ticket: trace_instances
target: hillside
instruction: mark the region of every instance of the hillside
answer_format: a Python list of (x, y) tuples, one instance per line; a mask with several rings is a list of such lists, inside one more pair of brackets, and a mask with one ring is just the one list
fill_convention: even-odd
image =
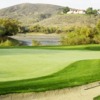
[(53, 16), (51, 15), (57, 14), (62, 7), (60, 6), (53, 5), (47, 4), (34, 4), (28, 3), (25, 3), (21, 4), (13, 6), (6, 8), (0, 10), (0, 17), (3, 18), (7, 17), (10, 18), (14, 18), (20, 20), (22, 22), (24, 22), (24, 24), (32, 24), (39, 21), (47, 18)]
[(22, 3), (24, 4), (20, 4), (16, 5), (6, 8), (0, 10), (0, 18), (12, 18), (17, 19), (23, 23), (21, 24), (28, 26), (36, 24), (38, 24), (42, 26), (57, 26), (62, 27), (67, 26), (71, 27), (69, 26), (80, 26), (89, 25), (94, 26), (94, 25), (97, 21), (98, 20), (100, 19), (100, 15), (96, 16), (93, 15), (89, 16), (85, 14), (81, 15), (83, 14), (61, 14), (62, 10), (62, 8), (64, 7), (55, 5), (47, 4), (36, 4), (26, 3)]
[(83, 14), (85, 15), (75, 14), (64, 14), (60, 15), (57, 15), (50, 18), (44, 20), (37, 23), (35, 23), (43, 26), (58, 26), (62, 27), (66, 26), (70, 27), (71, 26), (80, 26), (89, 25), (94, 26), (99, 19), (100, 19), (100, 15), (96, 16), (92, 15), (91, 16), (87, 15)]

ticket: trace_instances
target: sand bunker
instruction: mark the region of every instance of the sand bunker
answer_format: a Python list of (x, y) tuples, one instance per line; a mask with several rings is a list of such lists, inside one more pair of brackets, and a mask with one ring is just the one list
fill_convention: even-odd
[(51, 91), (44, 92), (38, 93), (26, 93), (16, 94), (12, 94), (1, 96), (0, 95), (0, 100), (93, 100), (93, 98), (99, 95), (100, 95), (100, 82), (96, 82), (94, 83), (93, 83), (86, 85), (73, 88), (64, 89)]

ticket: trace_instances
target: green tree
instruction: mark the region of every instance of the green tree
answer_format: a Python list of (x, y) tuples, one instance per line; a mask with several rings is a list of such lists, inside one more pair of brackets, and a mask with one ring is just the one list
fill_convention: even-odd
[(65, 7), (64, 9), (63, 7), (63, 13), (66, 13), (70, 11), (70, 8), (69, 7)]
[(2, 27), (0, 27), (0, 36), (4, 36), (5, 34), (5, 29)]
[(91, 15), (97, 15), (98, 13), (98, 11), (93, 9), (94, 8), (90, 7), (86, 10), (86, 14)]
[(8, 36), (8, 35), (12, 35), (16, 34), (19, 30), (19, 24), (20, 24), (17, 20), (9, 19), (0, 19), (0, 25), (1, 29), (0, 27), (1, 33), (2, 34)]
[(93, 9), (94, 8), (90, 7), (86, 10), (86, 14), (93, 14)]
[(96, 28), (99, 34), (100, 34), (100, 20), (99, 20), (96, 25)]
[(93, 14), (96, 15), (98, 14), (98, 11), (97, 10), (93, 10)]
[(29, 28), (30, 32), (40, 32), (41, 28), (41, 26), (37, 24), (37, 25), (32, 26)]

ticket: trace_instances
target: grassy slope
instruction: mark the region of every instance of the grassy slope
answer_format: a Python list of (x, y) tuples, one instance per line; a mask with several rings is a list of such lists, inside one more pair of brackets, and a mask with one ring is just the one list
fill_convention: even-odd
[[(59, 12), (59, 10), (63, 7), (54, 5), (46, 4), (36, 4), (26, 3), (22, 3), (24, 4), (20, 4), (9, 7), (8, 8), (0, 9), (0, 18), (5, 17), (14, 18), (19, 20), (24, 24), (22, 25), (27, 25), (27, 24), (29, 25), (35, 23), (33, 22), (37, 22), (46, 18), (47, 16), (47, 18), (50, 17), (58, 12)], [(42, 17), (41, 15), (42, 13)]]
[(84, 45), (70, 46), (13, 46), (9, 47), (11, 46), (5, 47), (0, 47), (0, 49), (44, 49), (48, 50), (46, 49), (51, 50), (89, 50), (100, 51), (100, 44), (94, 44), (90, 45)]
[[(74, 50), (52, 50), (46, 49), (48, 50), (40, 49), (0, 49), (0, 62), (1, 60), (0, 67), (0, 81), (4, 81), (17, 80), (33, 78), (40, 77), (44, 76), (49, 75), (58, 71), (64, 68), (68, 65), (74, 62), (79, 60), (90, 59), (99, 59), (100, 57), (100, 52), (98, 51), (91, 51), (83, 50), (85, 51), (78, 50), (72, 51)], [(5, 62), (6, 58), (7, 60), (7, 65)]]
[[(65, 66), (63, 67), (64, 69), (54, 74), (48, 75), (44, 77), (39, 78), (35, 78), (26, 80), (12, 81), (4, 82), (0, 82), (0, 94), (14, 93), (19, 92), (24, 92), (39, 91), (43, 91), (62, 88), (69, 87), (71, 87), (79, 85), (81, 85), (96, 81), (100, 80), (100, 64), (100, 60), (84, 60), (82, 61), (80, 61), (74, 63), (65, 68)], [(64, 56), (66, 51), (64, 50), (70, 50), (70, 49), (74, 50), (78, 49), (83, 51), (79, 52), (81, 51), (77, 51), (80, 53), (77, 53), (74, 51), (76, 55), (74, 55), (74, 57), (70, 56), (71, 59), (70, 60), (75, 57), (76, 58), (77, 57), (76, 61), (79, 60), (80, 60), (80, 57), (82, 57), (81, 60), (82, 60), (83, 56), (84, 58), (86, 54), (87, 56), (87, 58), (85, 59), (89, 59), (88, 57), (90, 57), (92, 59), (96, 59), (97, 56), (100, 57), (99, 52), (100, 51), (86, 51), (86, 49), (95, 50), (100, 50), (100, 46), (98, 45), (91, 45), (85, 46), (86, 45), (82, 46), (65, 46), (51, 47), (22, 47), (25, 48), (24, 49), (20, 49), (13, 48), (14, 49), (7, 49), (3, 50), (1, 49), (2, 52), (0, 52), (2, 54), (1, 57), (10, 56), (14, 57), (16, 54), (17, 56), (21, 54), (25, 57), (24, 53), (25, 54), (29, 53), (25, 51), (23, 52), (23, 50), (25, 49), (26, 50), (30, 50), (29, 51), (32, 56), (34, 50), (33, 49), (33, 48), (35, 49), (36, 48), (37, 54), (39, 53), (37, 50), (37, 48), (41, 50), (41, 49), (52, 49), (52, 51), (46, 50), (51, 54), (56, 51), (54, 50), (53, 49), (59, 49), (61, 53), (63, 49), (64, 54), (61, 56), (63, 54), (57, 56), (57, 60), (60, 57), (66, 58), (67, 56), (69, 60), (68, 54), (69, 56), (69, 54), (73, 55), (74, 53), (70, 51), (70, 53), (67, 51), (66, 57)], [(21, 50), (22, 50), (22, 52), (18, 53), (19, 49)], [(11, 68), (7, 68), (6, 70), (10, 69)], [(43, 54), (43, 50), (42, 52), (39, 52)], [(59, 53), (59, 51), (57, 51), (58, 55)], [(54, 65), (51, 69), (53, 68), (54, 70)], [(85, 54), (83, 53), (85, 50)], [(53, 61), (55, 59), (54, 57)], [(62, 61), (60, 58), (59, 62), (60, 60)], [(41, 68), (40, 71), (42, 71)], [(6, 79), (8, 78), (6, 77), (5, 77)], [(4, 51), (7, 50), (6, 52)], [(36, 55), (36, 52), (34, 52), (35, 53)], [(15, 58), (17, 59), (16, 56)], [(10, 75), (9, 72), (8, 74)], [(30, 49), (28, 48), (32, 48)], [(47, 53), (46, 51), (45, 53)], [(12, 56), (11, 54), (12, 52)], [(26, 71), (28, 71), (27, 69)], [(3, 74), (2, 72), (1, 74)], [(20, 57), (21, 59), (21, 56)], [(29, 67), (28, 68), (29, 70)], [(39, 72), (39, 69), (38, 70)], [(50, 69), (49, 70), (50, 72)], [(39, 73), (40, 75), (40, 72)]]
[(99, 97), (94, 98), (94, 100), (100, 100), (100, 96), (97, 96)]
[(39, 22), (36, 24), (39, 24), (43, 26), (51, 26), (49, 27), (54, 26), (58, 26), (63, 27), (66, 26), (64, 27), (68, 26), (66, 27), (75, 26), (80, 26), (89, 25), (94, 26), (96, 22), (100, 19), (100, 18), (99, 14), (98, 16), (90, 16), (86, 15), (74, 14), (67, 14), (63, 15), (57, 15), (52, 17)]
[(60, 71), (54, 74), (44, 77), (34, 79), (24, 80), (8, 82), (1, 82), (0, 85), (0, 94), (14, 93), (23, 92), (39, 91), (43, 91), (57, 89), (68, 87), (70, 87), (86, 84), (91, 82), (98, 81), (100, 80), (100, 60), (82, 60), (84, 61), (79, 61), (72, 64)]

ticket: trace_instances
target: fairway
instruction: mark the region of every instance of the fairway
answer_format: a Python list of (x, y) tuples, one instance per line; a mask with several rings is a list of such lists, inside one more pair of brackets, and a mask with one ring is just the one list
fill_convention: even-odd
[(30, 79), (45, 76), (52, 74), (59, 71), (63, 69), (67, 66), (74, 62), (81, 60), (94, 59), (100, 59), (100, 51), (96, 51), (82, 50), (54, 50), (36, 49), (0, 49), (0, 82), (6, 81), (21, 80), (26, 79)]

